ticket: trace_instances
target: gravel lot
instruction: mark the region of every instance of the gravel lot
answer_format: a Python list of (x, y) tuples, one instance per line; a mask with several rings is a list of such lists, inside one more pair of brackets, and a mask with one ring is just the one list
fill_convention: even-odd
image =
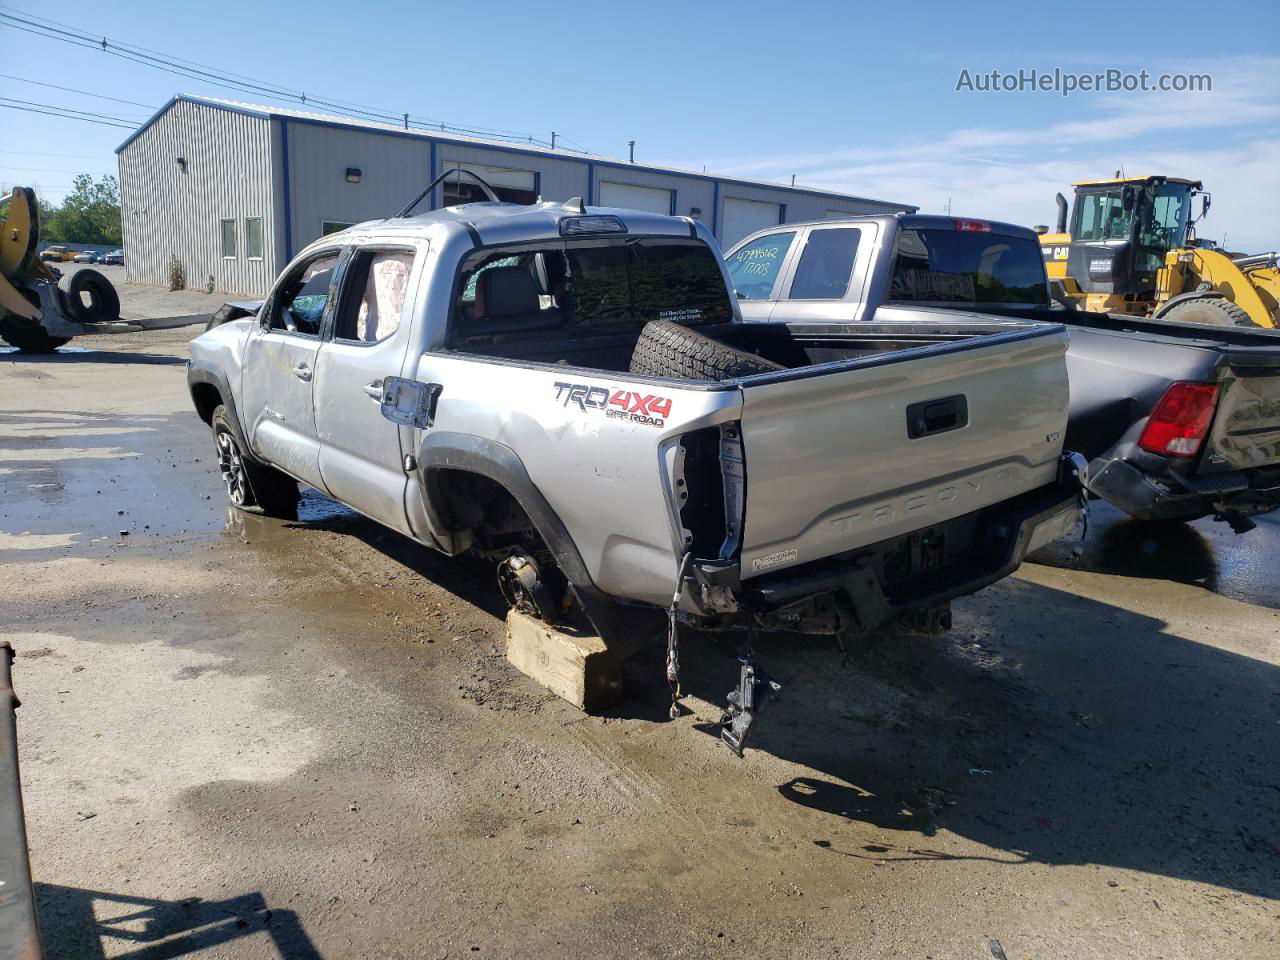
[(1210, 524), (1153, 530), (1098, 509), (1084, 561), (1061, 549), (956, 607), (956, 628), (943, 640), (881, 636), (844, 656), (827, 642), (767, 637), (761, 655), (785, 688), (744, 761), (733, 757), (708, 730), (736, 673), (732, 643), (699, 638), (684, 647), (693, 715), (667, 722), (659, 650), (629, 663), (629, 700), (609, 717), (585, 717), (508, 668), (502, 655), (502, 613), (487, 566), (438, 558), (313, 494), (292, 524), (227, 511), (205, 427), (190, 410), (183, 374), (190, 328), (79, 340), (55, 357), (0, 356), (0, 635), (14, 642), (24, 786), (42, 929), (50, 958), (792, 957), (797, 958), (1260, 958), (1280, 955), (1280, 525), (1273, 517), (1240, 539)]

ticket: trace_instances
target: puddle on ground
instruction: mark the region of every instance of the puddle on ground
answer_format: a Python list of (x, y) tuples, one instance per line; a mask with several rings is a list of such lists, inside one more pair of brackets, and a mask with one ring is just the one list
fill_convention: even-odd
[(322, 527), (335, 520), (360, 517), (358, 513), (314, 489), (303, 486), (295, 518), (274, 518), (245, 512), (227, 504), (223, 531), (226, 535), (248, 542), (262, 542), (290, 536), (297, 527)]
[[(72, 346), (63, 346), (58, 348), (53, 352), (58, 354), (77, 353), (86, 353), (101, 352), (101, 351), (89, 348)], [(0, 353), (5, 354), (15, 354), (20, 352), (19, 348), (7, 345), (0, 345)]]
[(1154, 523), (1132, 519), (1108, 503), (1096, 501), (1090, 505), (1090, 523), (1083, 554), (1078, 560), (1072, 556), (1073, 541), (1060, 541), (1035, 554), (1035, 563), (1116, 575), (1168, 580), (1202, 587), (1217, 594), (1261, 606), (1280, 609), (1280, 584), (1274, 576), (1274, 558), (1280, 555), (1280, 515), (1272, 514), (1255, 518), (1256, 528), (1244, 534), (1235, 534), (1228, 525), (1206, 518), (1189, 523)]

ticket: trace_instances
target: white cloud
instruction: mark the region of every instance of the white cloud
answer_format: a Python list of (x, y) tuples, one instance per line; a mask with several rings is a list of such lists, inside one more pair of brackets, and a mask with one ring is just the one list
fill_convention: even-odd
[[(1247, 58), (1237, 61), (1178, 65), (1176, 72), (1212, 74), (1213, 92), (1128, 94), (1090, 97), (1083, 117), (1024, 128), (960, 128), (938, 139), (818, 152), (798, 152), (742, 158), (735, 164), (715, 164), (723, 173), (786, 182), (794, 172), (798, 183), (919, 205), (924, 212), (941, 212), (950, 203), (952, 213), (1030, 224), (1053, 224), (1055, 191), (1070, 196), (1071, 181), (1109, 176), (1119, 168), (1130, 174), (1158, 173), (1201, 179), (1213, 196), (1213, 209), (1200, 235), (1229, 241), (1231, 248), (1258, 251), (1280, 247), (1280, 100), (1274, 96), (1275, 77), (1280, 73), (1280, 58)], [(1066, 109), (1054, 95), (1043, 94), (1046, 118)], [(964, 94), (985, 97), (994, 113), (1001, 97), (1029, 94)]]

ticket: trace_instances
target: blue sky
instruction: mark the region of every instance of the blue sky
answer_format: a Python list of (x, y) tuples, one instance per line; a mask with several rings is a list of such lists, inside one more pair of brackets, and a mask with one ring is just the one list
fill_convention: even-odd
[[(512, 3), (351, 2), (68, 3), (3, 3), (0, 12), (25, 14), (308, 93), (451, 122), (548, 136), (552, 129), (600, 155), (624, 157), (631, 138), (639, 160), (771, 180), (790, 181), (916, 204), (924, 209), (1034, 223), (1052, 222), (1054, 193), (1076, 179), (1147, 171), (1202, 178), (1215, 203), (1203, 233), (1249, 250), (1280, 246), (1280, 3), (1237, 0), (1200, 11), (1106, 3), (1040, 4), (777, 2)], [(0, 97), (98, 112), (138, 123), (177, 91), (270, 102), (120, 60), (103, 53), (0, 27), (6, 51)], [(56, 200), (77, 172), (115, 172), (114, 153), (126, 130), (0, 108), (0, 184), (31, 183)], [(1210, 74), (1211, 93), (956, 93), (959, 74), (1056, 68), (1081, 74), (1104, 70)], [(29, 79), (137, 102), (128, 104), (32, 85)]]

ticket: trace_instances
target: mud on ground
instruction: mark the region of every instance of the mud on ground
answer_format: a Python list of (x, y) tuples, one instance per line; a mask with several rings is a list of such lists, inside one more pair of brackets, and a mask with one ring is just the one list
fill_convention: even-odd
[(81, 350), (42, 360), (0, 353), (0, 634), (17, 646), (20, 740), (34, 874), (49, 957), (819, 957), (1273, 957), (1280, 947), (1280, 612), (1274, 590), (1276, 524), (1263, 525), (1252, 549), (1207, 527), (1171, 536), (1101, 514), (1093, 538), (1110, 538), (1079, 563), (1060, 552), (956, 606), (956, 628), (943, 640), (882, 636), (845, 654), (823, 641), (768, 636), (759, 651), (784, 688), (743, 761), (718, 744), (711, 725), (736, 673), (733, 638), (690, 638), (684, 647), (690, 715), (668, 722), (659, 650), (628, 664), (629, 700), (609, 717), (585, 717), (506, 666), (493, 572), (483, 564), (442, 559), (313, 494), (294, 523), (228, 513), (204, 425), (189, 411), (182, 365), (190, 329), (76, 341)]

